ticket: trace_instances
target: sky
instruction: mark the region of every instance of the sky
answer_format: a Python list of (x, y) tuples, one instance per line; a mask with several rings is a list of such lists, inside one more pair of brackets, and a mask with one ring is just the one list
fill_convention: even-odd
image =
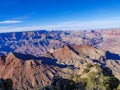
[(20, 31), (39, 30), (78, 30), (95, 29), (114, 28), (120, 28), (120, 0), (0, 0), (0, 32), (13, 32)]

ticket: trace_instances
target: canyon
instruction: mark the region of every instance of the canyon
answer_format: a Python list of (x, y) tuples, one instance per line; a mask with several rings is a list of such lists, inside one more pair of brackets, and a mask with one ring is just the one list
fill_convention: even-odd
[(13, 86), (15, 90), (33, 90), (38, 88), (42, 86), (45, 86), (50, 84), (53, 77), (56, 75), (63, 76), (61, 77), (67, 78), (74, 74), (78, 75), (82, 75), (82, 71), (84, 70), (86, 64), (90, 63), (93, 64), (97, 64), (101, 66), (101, 68), (105, 68), (107, 67), (112, 74), (117, 78), (120, 80), (120, 48), (119, 50), (120, 42), (120, 30), (118, 29), (109, 29), (104, 30), (90, 30), (68, 31), (48, 31), (44, 30), (36, 31), (21, 32), (7, 33), (0, 33), (0, 57), (1, 55), (0, 62), (0, 78), (4, 78), (5, 79), (9, 78), (13, 80)]

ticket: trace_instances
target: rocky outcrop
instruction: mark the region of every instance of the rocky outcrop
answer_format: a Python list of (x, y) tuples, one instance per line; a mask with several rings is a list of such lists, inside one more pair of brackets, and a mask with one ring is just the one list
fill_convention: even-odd
[(83, 68), (84, 70), (84, 64), (89, 63), (95, 63), (100, 64), (103, 68), (106, 67), (110, 68), (111, 72), (112, 70), (113, 75), (117, 77), (119, 80), (120, 78), (120, 68), (119, 70), (120, 66), (119, 68), (120, 62), (120, 58), (119, 54), (116, 54), (109, 51), (105, 51), (99, 48), (91, 47), (93, 46), (83, 45), (75, 45), (71, 46), (62, 46), (64, 47), (57, 49), (59, 50), (55, 50), (53, 53), (49, 53), (45, 54), (49, 57), (54, 58), (58, 61), (56, 62), (64, 65), (72, 65), (76, 68), (78, 68), (81, 70), (75, 71), (81, 73), (82, 71)]
[[(56, 63), (54, 59), (47, 58), (43, 57), (37, 58), (27, 55), (27, 56), (22, 54), (16, 53), (11, 53), (9, 54), (5, 57), (0, 59), (0, 78), (11, 78), (13, 81), (13, 85), (14, 89), (21, 90), (32, 90), (40, 86), (43, 86), (49, 84), (53, 76), (59, 72), (60, 74), (64, 76), (69, 74), (71, 72), (69, 68), (65, 67), (69, 73), (64, 73), (63, 74), (62, 69), (59, 64)], [(21, 57), (23, 58), (20, 58)], [(30, 58), (27, 58), (28, 57)]]

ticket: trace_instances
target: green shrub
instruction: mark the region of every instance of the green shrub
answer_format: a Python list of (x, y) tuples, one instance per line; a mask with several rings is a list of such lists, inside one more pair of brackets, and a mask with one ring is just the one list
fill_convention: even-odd
[[(58, 83), (54, 85), (54, 84), (51, 84), (52, 88), (52, 89), (49, 88), (51, 87), (46, 87), (43, 89), (42, 90), (120, 90), (120, 86), (119, 81), (116, 77), (112, 76), (105, 76), (101, 68), (98, 64), (96, 64), (92, 66), (89, 64), (88, 64), (86, 69), (83, 70), (83, 73), (87, 73), (86, 75), (88, 76), (85, 78), (81, 78), (81, 75), (77, 75), (75, 74), (71, 75), (70, 79), (72, 80), (63, 79), (60, 77), (59, 77), (55, 79), (54, 78), (54, 82), (56, 80), (55, 84), (56, 83)], [(98, 71), (99, 72), (89, 72), (91, 67), (95, 67)]]
[(120, 83), (117, 88), (117, 90), (120, 90)]
[(94, 66), (90, 63), (86, 64), (87, 69), (88, 68), (92, 68), (90, 67)]
[(90, 70), (90, 68), (87, 68), (83, 70), (83, 74), (85, 74), (89, 72)]

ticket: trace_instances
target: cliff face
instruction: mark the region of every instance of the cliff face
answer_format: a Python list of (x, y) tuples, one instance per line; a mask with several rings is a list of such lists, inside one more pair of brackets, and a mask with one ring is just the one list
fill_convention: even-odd
[[(3, 78), (10, 78), (12, 79), (14, 83), (13, 84), (14, 86), (13, 87), (18, 90), (32, 90), (40, 86), (43, 86), (49, 84), (51, 79), (53, 76), (55, 74), (60, 71), (60, 68), (56, 66), (47, 64), (47, 60), (52, 60), (50, 59), (41, 59), (35, 60), (35, 58), (33, 58), (26, 60), (23, 58), (25, 60), (19, 59), (16, 55), (15, 57), (14, 53), (9, 53), (7, 57), (4, 58), (6, 59), (0, 59), (1, 63), (0, 61), (0, 69), (1, 67), (0, 73), (0, 77)], [(43, 61), (41, 60), (46, 60), (46, 63), (44, 64), (42, 64)], [(21, 55), (22, 58), (22, 55), (20, 54), (17, 55)], [(29, 57), (28, 55), (27, 57)]]
[(109, 31), (110, 30), (104, 31), (103, 30), (102, 34), (104, 38), (105, 36), (104, 41), (101, 45), (101, 49), (102, 47), (105, 51), (106, 50), (110, 51), (114, 53), (120, 54), (120, 48), (119, 50), (120, 44), (120, 30), (111, 30)]

